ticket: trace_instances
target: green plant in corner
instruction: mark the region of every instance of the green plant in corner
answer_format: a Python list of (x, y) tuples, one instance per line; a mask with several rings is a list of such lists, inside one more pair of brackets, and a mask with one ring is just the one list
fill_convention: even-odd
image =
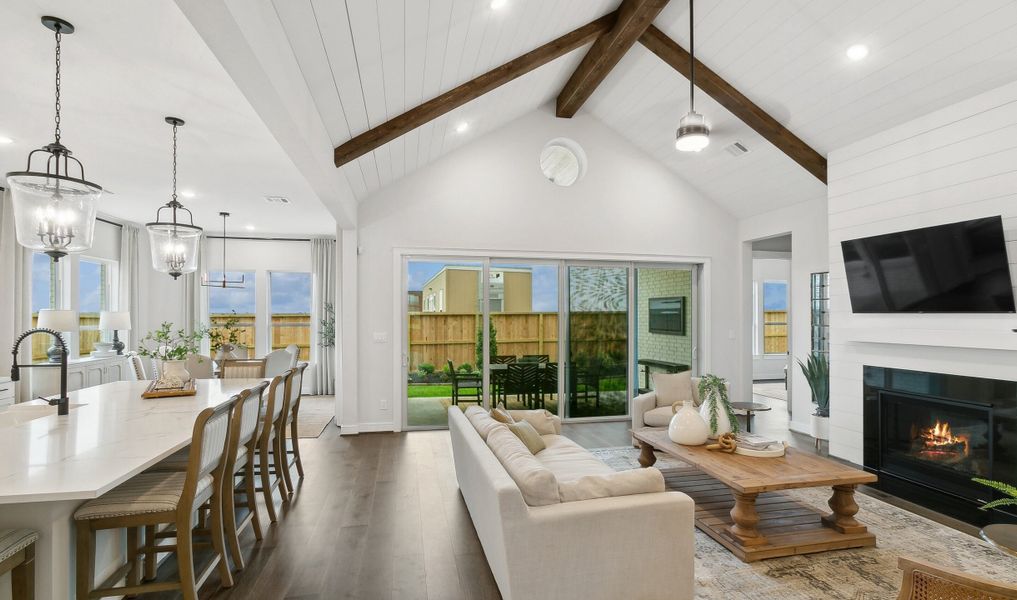
[(333, 303), (325, 302), (323, 309), (324, 315), (320, 321), (319, 340), (319, 345), (324, 348), (334, 347), (335, 343), (335, 312)]
[(208, 333), (207, 329), (200, 329), (188, 334), (182, 329), (174, 331), (172, 322), (163, 322), (160, 328), (146, 334), (139, 345), (138, 352), (140, 356), (162, 360), (185, 360), (190, 354), (199, 354), (201, 341)]
[[(475, 362), (479, 370), (483, 365), (483, 338), (482, 327), (478, 327), (476, 335), (475, 352)], [(492, 364), (497, 356), (497, 332), (492, 319), (489, 322), (489, 335), (490, 339), (489, 348), (489, 356)]]
[(240, 334), (239, 319), (236, 315), (236, 311), (233, 309), (231, 316), (227, 317), (226, 320), (208, 329), (208, 333), (210, 341), (210, 348), (213, 355), (217, 354), (222, 346), (227, 345), (235, 348), (238, 343)]
[(706, 374), (700, 380), (698, 388), (699, 396), (703, 402), (708, 404), (709, 409), (710, 423), (709, 423), (711, 434), (716, 435), (718, 428), (719, 412), (722, 406), (728, 418), (734, 433), (739, 432), (739, 424), (729, 401), (727, 383), (723, 378), (712, 374)]
[(797, 361), (812, 391), (814, 402), (817, 406), (814, 416), (823, 417), (829, 417), (829, 361), (824, 353), (812, 353), (804, 364), (799, 358)]
[(989, 502), (980, 507), (983, 511), (1004, 506), (1017, 506), (1017, 487), (1002, 482), (973, 477), (972, 481), (989, 487), (1004, 494), (1009, 497), (1004, 498), (1000, 498)]

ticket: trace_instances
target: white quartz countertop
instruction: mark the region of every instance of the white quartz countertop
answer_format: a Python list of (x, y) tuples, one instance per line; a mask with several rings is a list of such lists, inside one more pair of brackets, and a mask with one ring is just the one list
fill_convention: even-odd
[(0, 504), (95, 498), (189, 444), (195, 418), (204, 408), (221, 404), (244, 389), (258, 385), (263, 379), (197, 380), (197, 395), (181, 397), (145, 399), (140, 396), (150, 381), (117, 382), (83, 389), (68, 394), (71, 407), (69, 415), (57, 416), (55, 408), (39, 402), (14, 405), (0, 411)]

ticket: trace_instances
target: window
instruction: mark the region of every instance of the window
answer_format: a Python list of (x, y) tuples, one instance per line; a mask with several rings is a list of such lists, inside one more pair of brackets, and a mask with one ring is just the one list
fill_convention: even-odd
[[(238, 345), (248, 349), (249, 356), (255, 352), (256, 292), (255, 273), (251, 271), (235, 271), (224, 273), (227, 279), (235, 281), (243, 277), (246, 286), (242, 288), (232, 288), (208, 287), (208, 293), (210, 324), (213, 329), (231, 319), (236, 319), (236, 325), (239, 330)], [(222, 271), (209, 271), (209, 279), (213, 281), (217, 279), (221, 281), (224, 275)]]
[[(31, 299), (30, 297), (32, 327), (37, 326), (39, 309), (57, 308), (58, 304), (60, 279), (59, 274), (59, 263), (54, 263), (49, 256), (41, 253), (32, 253), (31, 262)], [(32, 362), (47, 360), (46, 351), (52, 340), (43, 335), (35, 335), (32, 340)]]
[(762, 286), (763, 336), (763, 354), (786, 354), (788, 350), (788, 286), (786, 281), (764, 281)]
[(285, 348), (291, 344), (296, 344), (300, 349), (300, 357), (304, 360), (309, 359), (311, 350), (311, 298), (312, 282), (311, 273), (269, 272), (270, 292), (271, 338), (271, 350)]
[(79, 356), (87, 356), (94, 348), (94, 343), (110, 337), (112, 333), (99, 331), (98, 326), (100, 312), (113, 309), (112, 295), (116, 264), (110, 261), (86, 258), (79, 258), (78, 274)]

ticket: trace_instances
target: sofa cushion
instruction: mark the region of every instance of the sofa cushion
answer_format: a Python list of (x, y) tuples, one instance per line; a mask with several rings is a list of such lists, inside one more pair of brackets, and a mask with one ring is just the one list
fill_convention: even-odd
[(479, 406), (469, 406), (465, 411), (465, 415), (481, 437), (486, 441), (491, 432), (498, 427), (505, 428), (505, 424), (496, 421), (486, 410)]
[(602, 475), (587, 475), (575, 480), (559, 482), (559, 493), (561, 502), (567, 502), (646, 493), (665, 492), (664, 478), (659, 470), (653, 467), (642, 469), (634, 469)]
[(540, 463), (552, 472), (559, 482), (579, 479), (583, 476), (609, 474), (615, 472), (610, 467), (596, 458), (587, 450), (568, 438), (558, 435), (544, 435), (545, 449), (535, 456)]
[(524, 420), (530, 423), (540, 435), (559, 434), (560, 430), (558, 425), (560, 422), (558, 418), (548, 411), (543, 409), (535, 409), (533, 410), (511, 410), (507, 411), (512, 418), (516, 421)]
[(648, 411), (643, 414), (643, 421), (646, 426), (651, 427), (668, 427), (673, 416), (674, 412), (671, 405), (656, 407)]
[(558, 483), (553, 473), (541, 463), (513, 433), (503, 424), (498, 424), (499, 426), (491, 430), (487, 438), (487, 444), (509, 475), (519, 488), (525, 502), (531, 506), (540, 506), (559, 503)]
[(503, 404), (499, 403), (498, 406), (490, 411), (491, 416), (497, 421), (502, 423), (509, 424), (515, 423), (515, 420)]
[(675, 403), (683, 403), (687, 400), (694, 400), (690, 371), (672, 374), (666, 373), (652, 373), (652, 378), (656, 394), (658, 407), (671, 406)]
[(532, 454), (536, 454), (545, 449), (546, 445), (532, 425), (525, 421), (511, 423), (507, 425), (510, 431), (520, 439)]

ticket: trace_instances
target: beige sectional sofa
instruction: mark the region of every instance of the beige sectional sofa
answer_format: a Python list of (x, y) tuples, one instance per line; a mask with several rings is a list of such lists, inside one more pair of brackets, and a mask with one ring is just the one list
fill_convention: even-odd
[(508, 428), (477, 406), (463, 410), (454, 406), (449, 409), (450, 436), (458, 482), (503, 599), (584, 599), (681, 600), (693, 598), (694, 525), (692, 500), (683, 493), (664, 491), (663, 476), (654, 468), (616, 472), (573, 441), (561, 435), (561, 420), (545, 411), (509, 411), (515, 419), (528, 421), (541, 436), (546, 448), (533, 455)]

